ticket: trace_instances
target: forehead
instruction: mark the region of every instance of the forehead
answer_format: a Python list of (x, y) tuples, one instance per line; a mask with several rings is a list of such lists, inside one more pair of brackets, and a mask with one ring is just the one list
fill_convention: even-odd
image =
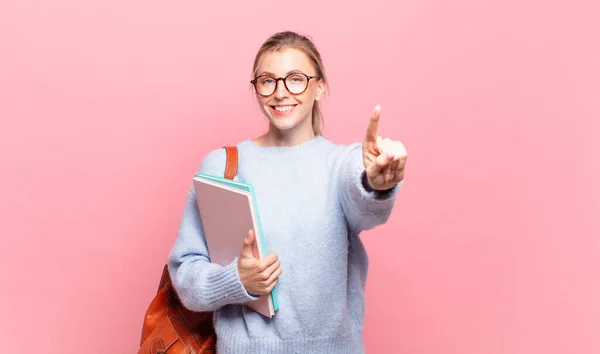
[(269, 72), (279, 76), (284, 76), (290, 72), (299, 70), (307, 74), (312, 74), (314, 70), (307, 56), (303, 52), (293, 48), (287, 48), (281, 51), (266, 52), (260, 59), (257, 66), (257, 74), (259, 75), (263, 72)]

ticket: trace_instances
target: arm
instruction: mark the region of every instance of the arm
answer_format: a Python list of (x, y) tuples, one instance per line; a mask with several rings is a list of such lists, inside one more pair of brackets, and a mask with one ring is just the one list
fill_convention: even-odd
[(366, 176), (366, 171), (364, 166), (362, 148), (361, 144), (354, 144), (348, 150), (342, 161), (340, 168), (339, 185), (340, 197), (342, 208), (351, 231), (356, 233), (373, 228), (386, 222), (390, 215), (396, 200), (396, 195), (401, 183), (398, 183), (389, 189), (382, 191), (376, 190), (371, 187)]
[[(240, 280), (237, 265), (237, 258), (226, 266), (210, 263), (207, 247), (196, 201), (196, 195), (193, 186), (188, 191), (187, 198), (177, 238), (168, 257), (168, 266), (173, 285), (184, 306), (193, 311), (213, 311), (225, 305), (229, 304), (246, 302), (257, 298), (248, 294)], [(208, 154), (201, 165), (199, 171), (216, 175), (222, 175), (225, 167), (225, 150), (219, 149)]]
[(404, 175), (404, 169), (407, 156), (406, 150), (403, 143), (378, 136), (378, 126), (382, 108), (377, 104), (371, 115), (363, 143), (350, 146), (348, 154), (344, 158), (340, 169), (341, 195), (342, 206), (351, 232), (358, 233), (363, 230), (370, 229), (387, 221), (395, 201), (397, 192)]

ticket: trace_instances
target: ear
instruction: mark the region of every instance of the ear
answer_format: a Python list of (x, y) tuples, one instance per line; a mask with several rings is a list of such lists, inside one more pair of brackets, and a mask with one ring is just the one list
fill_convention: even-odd
[(317, 101), (319, 101), (325, 93), (326, 89), (325, 81), (323, 79), (319, 79), (318, 85), (317, 87), (317, 91), (315, 99)]

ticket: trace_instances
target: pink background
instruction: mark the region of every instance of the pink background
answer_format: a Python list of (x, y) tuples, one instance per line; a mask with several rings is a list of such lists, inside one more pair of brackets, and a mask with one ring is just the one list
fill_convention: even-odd
[(600, 7), (597, 1), (369, 1), (361, 6), (343, 2), (111, 1), (3, 1), (0, 10), (0, 158), (1, 306), (0, 335), (4, 352), (89, 353), (134, 353), (137, 349), (143, 315), (157, 285), (159, 273), (176, 234), (189, 181), (205, 152), (259, 134), (266, 126), (247, 84), (254, 54), (266, 36), (286, 28), (311, 34), (323, 53), (332, 93), (325, 103), (325, 136), (342, 144), (361, 140), (373, 106), (382, 104), (381, 134), (404, 141), (409, 153), (406, 182), (389, 224), (363, 234), (371, 257), (365, 337), (368, 353), (463, 354), (600, 353), (600, 229), (599, 225)]

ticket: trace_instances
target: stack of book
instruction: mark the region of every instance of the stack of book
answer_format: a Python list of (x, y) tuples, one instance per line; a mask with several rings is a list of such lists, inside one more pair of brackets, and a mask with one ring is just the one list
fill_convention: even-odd
[[(255, 193), (252, 185), (216, 176), (201, 173), (197, 173), (194, 178), (193, 183), (195, 189), (197, 202), (207, 244), (211, 262), (225, 266), (233, 261), (235, 257), (239, 257), (243, 245), (243, 241), (249, 230), (253, 230), (255, 236), (254, 251), (255, 257), (260, 259), (266, 256), (268, 252), (262, 229)], [(271, 319), (279, 308), (275, 286), (271, 293), (262, 296), (257, 300), (246, 302), (244, 305)]]

